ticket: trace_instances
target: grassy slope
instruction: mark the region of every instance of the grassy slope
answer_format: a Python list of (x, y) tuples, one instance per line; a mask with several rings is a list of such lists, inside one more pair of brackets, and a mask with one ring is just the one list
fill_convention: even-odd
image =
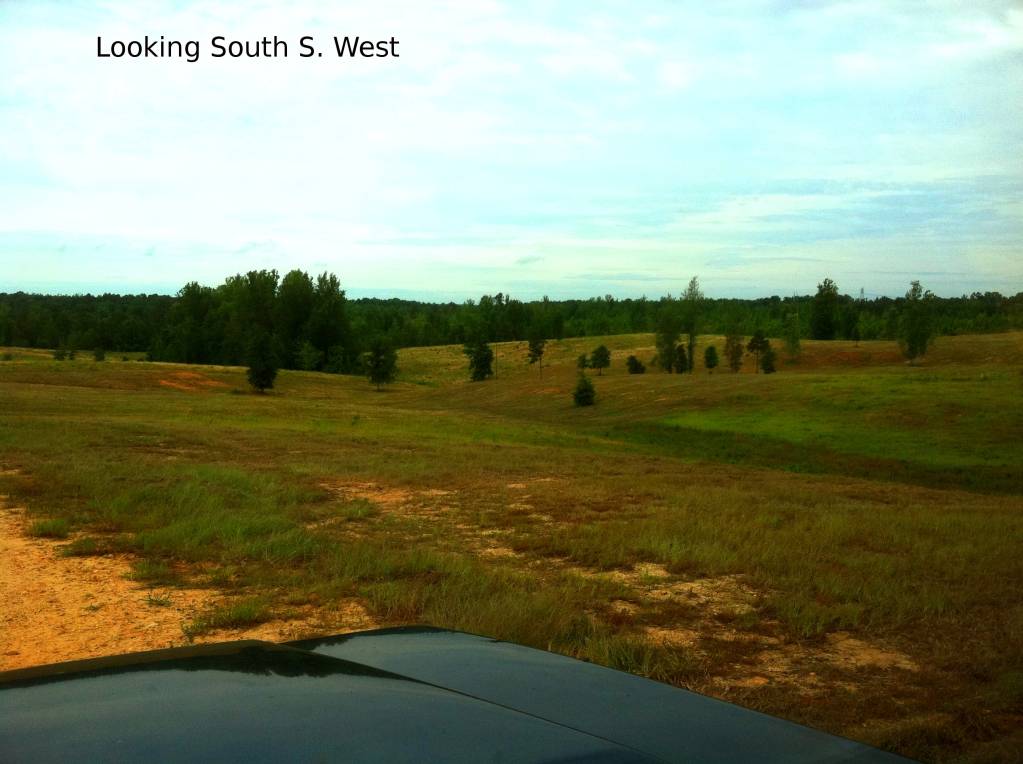
[[(468, 384), (459, 347), (403, 350), (400, 382), (379, 395), (360, 379), (284, 371), (272, 396), (244, 395), (244, 370), (81, 359), (59, 363), (32, 352), (0, 364), (0, 467), (22, 471), (0, 477), (0, 485), (42, 518), (59, 518), (92, 534), (72, 547), (82, 554), (123, 547), (139, 554), (138, 575), (234, 588), (261, 603), (253, 612), (357, 596), (380, 618), (393, 622), (424, 621), (547, 647), (699, 689), (926, 758), (1000, 755), (1020, 742), (1010, 736), (1023, 711), (1023, 606), (1019, 591), (1023, 529), (1023, 406), (1023, 334), (942, 339), (923, 365), (906, 367), (892, 343), (806, 343), (799, 364), (779, 363), (780, 374), (625, 375), (624, 355), (653, 356), (649, 335), (550, 342), (543, 376), (526, 364), (524, 343), (498, 345), (495, 380)], [(749, 690), (717, 682), (757, 656), (707, 635), (694, 649), (663, 646), (645, 637), (644, 627), (685, 628), (696, 615), (644, 600), (619, 577), (594, 573), (628, 569), (639, 562), (662, 564), (679, 581), (740, 573), (761, 595), (736, 629), (776, 635), (810, 652), (837, 628), (897, 645), (924, 668), (911, 674), (812, 666), (834, 685), (827, 693), (800, 692), (775, 684)], [(587, 410), (571, 406), (575, 358), (601, 342), (613, 349), (613, 365), (595, 380), (599, 404)], [(387, 511), (334, 489), (367, 481), (408, 493), (412, 510)], [(494, 537), (518, 554), (480, 555)], [(625, 600), (639, 612), (625, 616), (612, 605)], [(426, 489), (451, 492), (424, 499)]]

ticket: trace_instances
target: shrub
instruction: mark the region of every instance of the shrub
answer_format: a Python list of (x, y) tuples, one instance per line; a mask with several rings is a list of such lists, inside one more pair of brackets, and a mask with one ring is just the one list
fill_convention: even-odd
[(308, 371), (315, 371), (322, 367), (324, 360), (324, 354), (310, 342), (307, 339), (300, 347), (296, 355), (297, 364), (300, 369)]
[(577, 368), (581, 370), (589, 367), (589, 357), (585, 354), (581, 354), (577, 359), (577, 363), (576, 361)]
[(106, 360), (105, 350), (101, 348), (98, 348), (93, 351), (93, 357), (96, 362), (102, 362)]
[(485, 341), (479, 340), (466, 344), (463, 348), (463, 353), (468, 357), (471, 382), (484, 381), (493, 375), (493, 351)]
[(54, 359), (58, 361), (62, 361), (67, 359), (67, 351), (63, 348), (56, 348), (52, 353)]
[(686, 373), (689, 369), (689, 364), (686, 349), (684, 345), (680, 344), (675, 348), (674, 367), (675, 372), (681, 374)]
[(715, 346), (713, 345), (706, 348), (704, 355), (704, 364), (710, 374), (712, 373), (714, 368), (718, 367), (719, 361), (718, 354)]
[(2, 360), (5, 361), (12, 361), (14, 357), (12, 352), (4, 352), (2, 355)]
[(380, 391), (383, 384), (388, 384), (394, 381), (396, 374), (397, 355), (394, 349), (387, 345), (383, 340), (377, 339), (373, 343), (369, 351), (364, 354), (362, 363), (369, 381)]
[(586, 406), (593, 405), (595, 401), (595, 390), (591, 381), (584, 373), (580, 373), (579, 379), (573, 393), (573, 399), (576, 406)]
[(775, 352), (768, 343), (761, 356), (760, 363), (762, 371), (766, 374), (774, 373), (776, 371), (775, 364), (776, 357)]
[(34, 522), (28, 529), (28, 535), (36, 537), (60, 539), (68, 538), (69, 532), (69, 527), (67, 521), (63, 519), (47, 519)]
[(629, 374), (641, 374), (645, 373), (646, 369), (645, 365), (634, 355), (630, 355), (626, 361), (627, 370)]
[(248, 367), (247, 378), (252, 387), (261, 393), (273, 387), (278, 371), (278, 360), (273, 343), (273, 339), (268, 332), (261, 331), (251, 341), (247, 352)]

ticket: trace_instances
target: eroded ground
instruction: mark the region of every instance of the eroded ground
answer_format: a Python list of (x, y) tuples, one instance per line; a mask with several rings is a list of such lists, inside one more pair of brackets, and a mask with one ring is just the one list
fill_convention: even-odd
[(150, 586), (130, 580), (132, 557), (122, 554), (65, 557), (60, 553), (66, 542), (27, 536), (28, 521), (22, 508), (2, 507), (0, 515), (0, 671), (101, 656), (178, 646), (193, 642), (214, 642), (244, 639), (284, 641), (322, 634), (373, 628), (376, 624), (355, 602), (324, 610), (299, 612), (243, 628), (215, 630), (190, 638), (184, 630), (205, 612), (232, 599), (216, 589)]

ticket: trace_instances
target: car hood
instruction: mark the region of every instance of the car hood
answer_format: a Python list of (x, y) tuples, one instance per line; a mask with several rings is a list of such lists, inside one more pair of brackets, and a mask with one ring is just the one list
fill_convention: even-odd
[(7, 761), (272, 761), (282, 760), (567, 762), (571, 761), (812, 762), (892, 762), (905, 760), (863, 745), (684, 690), (562, 656), (470, 634), (424, 627), (369, 631), (280, 645), (252, 640), (138, 653), (0, 673), (0, 759)]

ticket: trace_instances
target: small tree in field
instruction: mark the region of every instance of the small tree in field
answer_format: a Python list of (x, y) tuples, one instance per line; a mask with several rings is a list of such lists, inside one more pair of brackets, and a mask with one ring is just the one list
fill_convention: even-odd
[(602, 370), (610, 366), (611, 354), (608, 348), (603, 345), (599, 345), (592, 353), (590, 359), (590, 367), (598, 370), (598, 376), (602, 375)]
[(718, 367), (719, 361), (718, 354), (715, 346), (712, 345), (706, 348), (704, 355), (704, 364), (708, 371), (708, 373), (713, 373), (714, 368)]
[(471, 382), (484, 381), (493, 375), (493, 351), (485, 341), (478, 340), (467, 344), (463, 347), (463, 353), (468, 357)]
[(766, 346), (762, 352), (760, 360), (760, 367), (765, 374), (770, 374), (776, 372), (775, 364), (776, 356), (775, 352), (768, 341), (765, 340)]
[(593, 385), (589, 378), (584, 373), (580, 373), (578, 381), (573, 393), (573, 399), (576, 406), (586, 406), (593, 405), (595, 401), (595, 390)]
[(67, 351), (63, 347), (59, 347), (52, 352), (53, 358), (58, 361), (64, 361), (67, 357)]
[(629, 374), (641, 374), (645, 373), (646, 367), (635, 355), (629, 355), (626, 361), (627, 370)]
[(676, 349), (680, 336), (679, 319), (671, 306), (666, 306), (662, 311), (659, 317), (655, 334), (655, 344), (657, 352), (656, 360), (658, 365), (666, 372), (671, 373), (675, 366)]
[(929, 291), (924, 291), (919, 281), (912, 281), (910, 290), (906, 295), (906, 302), (899, 320), (899, 343), (904, 355), (910, 363), (914, 363), (916, 358), (925, 355), (934, 335), (932, 307), (934, 295)]
[(106, 360), (106, 356), (104, 348), (98, 348), (93, 351), (93, 357), (96, 362), (102, 362)]
[(729, 366), (733, 373), (737, 373), (741, 369), (744, 351), (743, 338), (739, 333), (730, 333), (726, 336), (724, 349), (725, 355)]
[(251, 386), (260, 393), (273, 388), (278, 370), (278, 359), (272, 336), (267, 331), (261, 331), (253, 337), (249, 344), (247, 355), (248, 370), (247, 377)]
[(679, 369), (680, 373), (693, 371), (695, 366), (695, 353), (698, 327), (699, 329), (701, 307), (704, 303), (704, 296), (700, 288), (697, 276), (693, 276), (681, 297), (683, 307), (681, 329), (686, 336), (688, 353), (687, 361), (688, 365), (684, 370)]
[(786, 315), (784, 323), (784, 338), (785, 350), (788, 356), (791, 360), (795, 360), (800, 355), (801, 349), (800, 341), (801, 337), (800, 325), (798, 313), (791, 312)]
[(687, 373), (689, 370), (689, 363), (686, 351), (686, 346), (683, 344), (679, 344), (676, 348), (675, 352), (674, 367), (675, 372), (681, 374)]
[(589, 358), (586, 354), (582, 354), (578, 356), (576, 364), (578, 369), (583, 370), (589, 367)]
[(759, 373), (760, 369), (760, 355), (769, 347), (769, 343), (761, 330), (756, 330), (745, 349), (754, 356), (754, 362), (755, 372)]
[(388, 384), (394, 381), (396, 374), (397, 355), (395, 350), (382, 340), (378, 339), (372, 343), (370, 350), (363, 355), (363, 366), (370, 382), (376, 386), (377, 391), (381, 390), (383, 384)]
[(528, 359), (530, 364), (538, 364), (540, 376), (542, 379), (542, 360), (545, 350), (546, 341), (538, 331), (532, 330), (528, 342)]

